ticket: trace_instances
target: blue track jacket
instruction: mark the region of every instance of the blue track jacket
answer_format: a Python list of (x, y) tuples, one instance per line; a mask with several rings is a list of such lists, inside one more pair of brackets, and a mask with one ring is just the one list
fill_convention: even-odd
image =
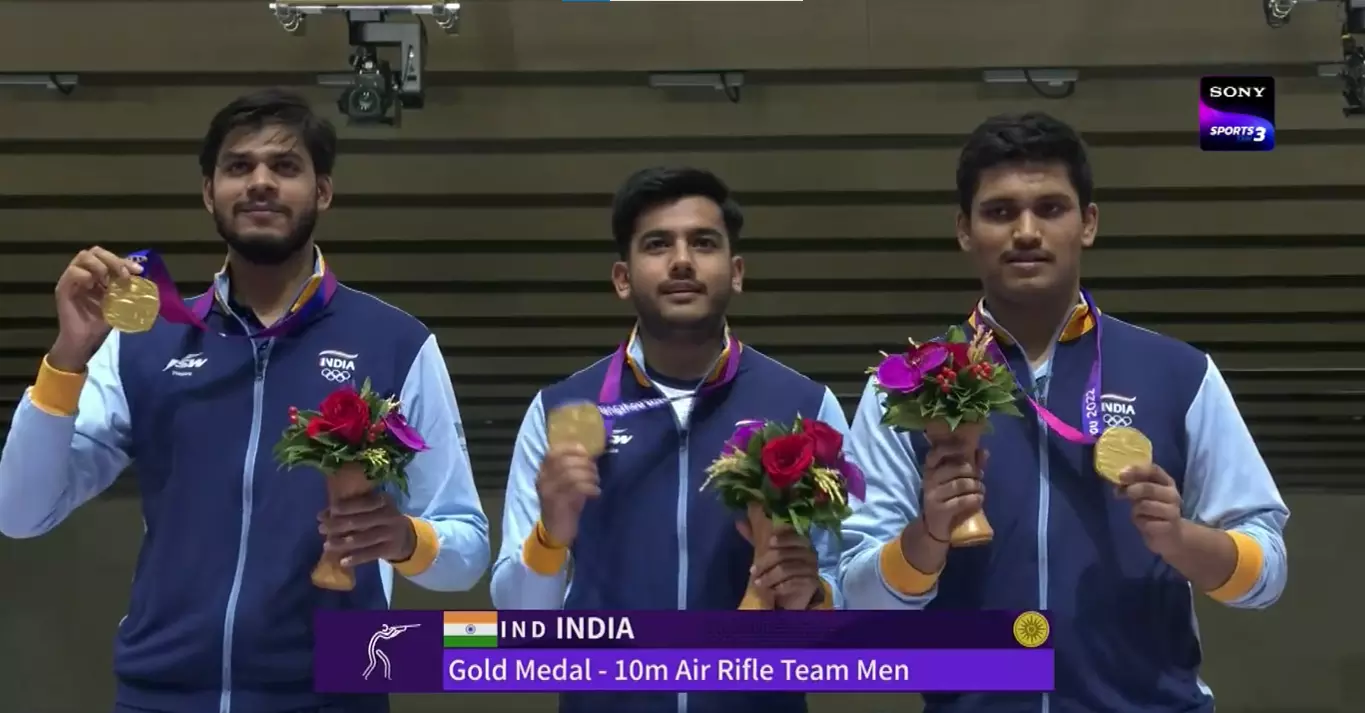
[[(560, 404), (577, 400), (596, 401), (610, 360), (605, 359), (540, 392), (532, 401), (519, 431), (509, 477), (501, 548), (492, 574), (492, 598), (498, 609), (643, 610), (737, 609), (747, 585), (754, 550), (735, 530), (736, 514), (727, 509), (713, 492), (701, 490), (706, 472), (742, 419), (793, 421), (800, 415), (812, 416), (845, 433), (848, 421), (830, 390), (751, 348), (743, 346), (737, 376), (727, 385), (699, 395), (684, 420), (668, 407), (616, 419), (606, 454), (598, 461), (602, 495), (584, 508), (578, 537), (569, 549), (554, 546), (544, 536), (535, 481), (546, 450), (545, 412)], [(800, 713), (806, 709), (803, 694), (729, 694), (588, 693), (561, 695), (562, 713)], [(628, 346), (628, 369), (623, 370), (621, 396), (626, 401), (690, 392), (695, 384), (668, 384), (648, 370), (639, 342), (632, 338)], [(830, 533), (818, 532), (813, 536), (826, 586), (825, 609), (842, 605), (834, 582), (838, 559), (837, 542)]]
[[(926, 694), (926, 713), (1128, 713), (1213, 712), (1212, 693), (1198, 676), (1201, 655), (1191, 584), (1145, 546), (1131, 519), (1131, 505), (1093, 470), (1093, 446), (1074, 445), (1051, 433), (1031, 407), (1021, 402), (1024, 417), (996, 416), (982, 446), (992, 454), (985, 476), (985, 512), (996, 534), (989, 546), (951, 550), (940, 574), (921, 574), (902, 558), (898, 537), (920, 515), (920, 459), (927, 446), (920, 435), (908, 437), (881, 425), (882, 400), (869, 381), (854, 419), (849, 456), (867, 474), (867, 502), (847, 521), (840, 579), (849, 609), (1049, 609), (1056, 660), (1056, 688), (1050, 695)], [(1099, 408), (1106, 426), (1135, 426), (1153, 441), (1155, 462), (1170, 474), (1181, 491), (1186, 519), (1227, 532), (1237, 547), (1239, 562), (1227, 583), (1207, 595), (1229, 606), (1261, 609), (1278, 600), (1287, 579), (1287, 555), (1282, 533), (1289, 513), (1223, 379), (1210, 357), (1184, 343), (1079, 307), (1061, 328), (1049, 363), (1033, 370), (1005, 331), (991, 324), (1014, 372), (1032, 380), (1021, 385), (1065, 423), (1081, 423), (1081, 399), (1096, 349), (1095, 320), (1103, 319), (1103, 378)]]
[[(488, 525), (474, 486), (450, 377), (436, 339), (417, 319), (371, 296), (339, 285), (328, 306), (289, 334), (270, 339), (230, 338), (161, 320), (145, 334), (110, 334), (83, 374), (65, 374), (45, 365), (17, 408), (0, 462), (0, 533), (21, 539), (47, 532), (108, 486), (135, 460), (146, 532), (136, 567), (128, 613), (118, 627), (115, 661), (119, 709), (166, 713), (277, 713), (324, 710), (337, 713), (376, 713), (388, 710), (386, 696), (323, 696), (312, 692), (313, 610), (388, 608), (394, 569), (422, 587), (444, 591), (464, 591), (475, 585), (489, 563)], [(289, 407), (315, 408), (332, 390), (367, 378), (379, 392), (398, 394), (407, 417), (431, 446), (409, 465), (410, 496), (397, 501), (413, 522), (418, 541), (414, 556), (403, 564), (375, 563), (356, 568), (357, 586), (352, 592), (321, 591), (308, 578), (323, 549), (316, 516), (327, 505), (324, 476), (314, 471), (281, 472), (271, 451), (286, 426)], [(244, 335), (262, 329), (246, 310), (231, 308), (226, 271), (215, 278), (216, 304), (205, 321), (219, 333)], [(295, 304), (296, 309), (320, 286), (324, 266), (319, 252), (316, 273)]]

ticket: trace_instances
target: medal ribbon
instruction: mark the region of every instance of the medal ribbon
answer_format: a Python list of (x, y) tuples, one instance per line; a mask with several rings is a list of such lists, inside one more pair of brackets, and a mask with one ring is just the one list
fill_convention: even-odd
[(726, 358), (719, 378), (686, 394), (671, 398), (657, 397), (628, 402), (620, 402), (621, 380), (626, 367), (629, 342), (622, 343), (611, 358), (598, 398), (598, 409), (604, 418), (606, 429), (610, 434), (613, 419), (664, 407), (675, 401), (700, 396), (704, 393), (717, 389), (733, 381), (738, 371), (741, 347), (737, 339), (727, 334)]
[(204, 321), (214, 305), (216, 286), (212, 286), (204, 293), (194, 298), (188, 305), (181, 296), (162, 258), (153, 250), (139, 250), (126, 258), (143, 266), (142, 276), (157, 286), (159, 297), (159, 316), (170, 323), (194, 326), (201, 330), (227, 337), (247, 337), (253, 339), (268, 339), (287, 333), (314, 316), (326, 307), (336, 290), (337, 282), (335, 275), (323, 260), (323, 271), (320, 284), (312, 285), (318, 278), (314, 276), (305, 290), (312, 288), (312, 292), (302, 304), (272, 325), (250, 335), (228, 335), (213, 329)]
[[(1050, 429), (1064, 439), (1072, 443), (1084, 445), (1094, 444), (1105, 428), (1099, 412), (1099, 406), (1102, 372), (1102, 321), (1088, 292), (1082, 288), (1080, 294), (1089, 315), (1094, 319), (1096, 348), (1094, 357), (1081, 400), (1082, 430), (1078, 430), (1063, 421), (1039, 403), (1025, 390), (1009, 362), (993, 339), (989, 347), (990, 356), (1005, 365), (1014, 377), (1031, 406)], [(973, 321), (979, 325), (988, 325), (978, 303), (973, 314)]]

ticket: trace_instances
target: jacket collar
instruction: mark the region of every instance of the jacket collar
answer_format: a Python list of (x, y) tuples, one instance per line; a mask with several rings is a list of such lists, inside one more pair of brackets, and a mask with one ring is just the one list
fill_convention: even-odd
[[(297, 297), (286, 314), (291, 314), (301, 308), (323, 286), (323, 279), (327, 268), (321, 250), (315, 246), (314, 272), (301, 288)], [(240, 310), (236, 309), (231, 298), (230, 285), (230, 278), (227, 261), (215, 275), (213, 279), (213, 290), (216, 304), (230, 314), (240, 314)]]
[[(633, 373), (638, 384), (646, 388), (653, 388), (653, 381), (648, 378), (645, 368), (645, 359), (642, 346), (638, 338), (638, 325), (633, 328), (627, 343), (626, 352), (626, 363)], [(738, 358), (744, 347), (737, 341), (733, 342), (739, 350), (732, 356), (731, 352), (731, 332), (727, 323), (724, 329), (723, 339), (725, 345), (715, 368), (707, 377), (703, 385), (714, 382), (722, 377), (731, 358)]]
[[(1061, 330), (1058, 341), (1063, 343), (1076, 340), (1093, 329), (1101, 314), (1097, 307), (1093, 315), (1082, 300), (1075, 306)], [(1013, 340), (1005, 329), (993, 320), (982, 298), (978, 303), (977, 308), (968, 320), (968, 324), (974, 329), (978, 326), (977, 321), (977, 314), (981, 314), (987, 325), (993, 329), (996, 340), (1004, 345), (1013, 344)]]

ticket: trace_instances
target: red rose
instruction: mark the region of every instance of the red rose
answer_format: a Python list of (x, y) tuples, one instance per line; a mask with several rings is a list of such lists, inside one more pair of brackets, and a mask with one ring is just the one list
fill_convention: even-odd
[(949, 351), (954, 367), (959, 370), (967, 366), (971, 363), (969, 356), (969, 345), (964, 343), (945, 343), (943, 346)]
[(308, 427), (308, 436), (314, 437), (322, 433), (329, 433), (349, 445), (358, 446), (363, 444), (371, 423), (369, 406), (354, 389), (342, 389), (332, 393), (323, 401), (319, 409), (319, 415), (310, 421)]
[(761, 451), (761, 463), (770, 482), (778, 489), (784, 489), (798, 482), (813, 465), (815, 457), (815, 441), (811, 436), (805, 433), (780, 436), (767, 441)]
[(813, 450), (815, 461), (825, 467), (834, 467), (838, 464), (842, 452), (843, 436), (836, 430), (824, 422), (811, 419), (802, 419), (802, 432), (810, 436), (814, 444)]

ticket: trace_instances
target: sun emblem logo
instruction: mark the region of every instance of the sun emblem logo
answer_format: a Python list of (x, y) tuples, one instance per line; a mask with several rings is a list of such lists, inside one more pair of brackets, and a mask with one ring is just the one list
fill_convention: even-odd
[(1019, 615), (1015, 620), (1013, 626), (1014, 637), (1019, 644), (1027, 648), (1036, 648), (1047, 641), (1050, 631), (1050, 627), (1046, 618), (1037, 612), (1030, 611)]

